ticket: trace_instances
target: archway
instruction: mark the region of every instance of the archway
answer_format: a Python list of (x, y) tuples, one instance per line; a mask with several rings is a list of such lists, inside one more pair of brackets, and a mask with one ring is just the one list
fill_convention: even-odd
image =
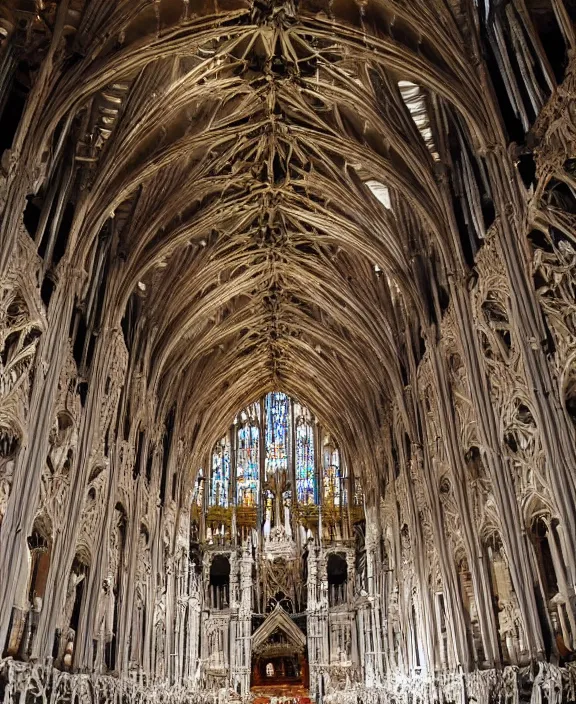
[(253, 633), (252, 640), (251, 686), (254, 696), (268, 697), (275, 696), (307, 696), (308, 678), (308, 670), (306, 652), (306, 637), (278, 602), (274, 610), (259, 628)]

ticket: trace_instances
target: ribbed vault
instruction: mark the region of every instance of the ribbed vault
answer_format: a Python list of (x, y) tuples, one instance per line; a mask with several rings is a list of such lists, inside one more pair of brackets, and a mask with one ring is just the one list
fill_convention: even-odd
[[(441, 104), (454, 111), (479, 147), (490, 141), (491, 126), (452, 13), (445, 7), (441, 23), (424, 3), (268, 0), (194, 3), (166, 0), (118, 3), (100, 27), (81, 27), (80, 35), (94, 37), (50, 96), (40, 143), (57, 155), (69, 130), (79, 129), (84, 136), (75, 159), (86, 166), (69, 238), (72, 268), (88, 271), (102, 255), (100, 279), (107, 274), (110, 284), (104, 306), (112, 329), (130, 318), (134, 329), (129, 336), (141, 346), (140, 367), (150, 381), (149, 392), (159, 399), (159, 420), (176, 406), (181, 426), (194, 440), (194, 455), (199, 461), (239, 409), (275, 388), (298, 397), (320, 417), (349, 454), (365, 460), (380, 433), (383, 411), (393, 398), (403, 408), (406, 373), (404, 348), (417, 344), (421, 324), (432, 320), (445, 270), (456, 276), (465, 269), (438, 177), (442, 170), (436, 156), (430, 107)], [(100, 242), (111, 239), (111, 254), (105, 265)], [(406, 85), (419, 100), (415, 111), (407, 98)]]
[[(337, 703), (405, 701), (510, 701), (570, 698), (576, 686), (576, 430), (576, 130), (576, 0), (0, 0), (0, 566), (0, 688), (11, 702), (40, 699), (178, 701), (250, 700), (252, 624), (287, 595), (306, 623), (311, 697)], [(238, 413), (274, 390), (290, 395), (290, 423), (279, 424), (279, 405)], [(211, 572), (215, 555), (229, 561)]]

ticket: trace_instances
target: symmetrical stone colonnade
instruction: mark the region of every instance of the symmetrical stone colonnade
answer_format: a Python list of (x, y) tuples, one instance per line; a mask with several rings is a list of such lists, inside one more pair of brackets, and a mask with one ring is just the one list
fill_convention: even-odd
[[(302, 399), (334, 434), (351, 470), (361, 478), (365, 496), (364, 585), (353, 598), (363, 660), (358, 678), (330, 677), (322, 612), (310, 615), (308, 635), (318, 635), (311, 689), (328, 702), (535, 701), (573, 700), (576, 644), (576, 174), (576, 9), (573, 0), (117, 0), (3, 0), (0, 5), (0, 640), (3, 648), (0, 681), (5, 701), (97, 702), (226, 700), (237, 694), (206, 689), (200, 630), (202, 599), (189, 546), (195, 476), (238, 409), (277, 388)], [(247, 698), (246, 663), (239, 659), (235, 673)]]

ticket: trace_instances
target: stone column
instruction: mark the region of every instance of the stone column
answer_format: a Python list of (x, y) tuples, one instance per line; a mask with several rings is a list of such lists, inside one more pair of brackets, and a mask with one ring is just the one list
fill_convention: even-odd
[(188, 599), (187, 595), (189, 580), (189, 563), (187, 551), (183, 549), (178, 565), (176, 616), (176, 624), (174, 641), (176, 645), (176, 659), (174, 665), (174, 675), (176, 684), (181, 684), (184, 676), (185, 659), (187, 655), (187, 643), (185, 643), (185, 626)]
[(199, 652), (200, 630), (201, 602), (201, 594), (200, 587), (196, 572), (196, 566), (193, 561), (190, 566), (188, 595), (187, 628), (186, 658), (184, 676), (185, 680), (191, 681), (192, 687), (197, 688), (199, 684)]
[(240, 580), (240, 602), (237, 601), (237, 587), (235, 596), (231, 588), (231, 606), (233, 610), (231, 626), (230, 668), (231, 687), (244, 698), (249, 697), (250, 691), (251, 661), (251, 626), (253, 582), (252, 578), (253, 562), (250, 542), (248, 541), (243, 554), (239, 562)]
[(308, 597), (307, 620), (308, 648), (308, 657), (310, 673), (310, 692), (312, 696), (324, 695), (324, 688), (320, 681), (323, 673), (327, 671), (329, 663), (328, 612), (327, 581), (325, 563), (319, 553), (319, 549), (310, 546), (308, 560)]
[(380, 608), (380, 598), (377, 575), (377, 552), (379, 548), (379, 521), (375, 507), (366, 507), (366, 569), (368, 598), (364, 606), (363, 619), (364, 623), (363, 636), (365, 640), (364, 650), (365, 656), (365, 672), (366, 684), (370, 686), (382, 683), (384, 670), (382, 640), (382, 628)]

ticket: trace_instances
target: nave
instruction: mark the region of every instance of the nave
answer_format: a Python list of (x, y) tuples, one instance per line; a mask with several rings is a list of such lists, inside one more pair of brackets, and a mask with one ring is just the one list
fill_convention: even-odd
[(436, 704), (559, 704), (576, 700), (576, 0), (0, 0), (0, 699), (7, 704)]

